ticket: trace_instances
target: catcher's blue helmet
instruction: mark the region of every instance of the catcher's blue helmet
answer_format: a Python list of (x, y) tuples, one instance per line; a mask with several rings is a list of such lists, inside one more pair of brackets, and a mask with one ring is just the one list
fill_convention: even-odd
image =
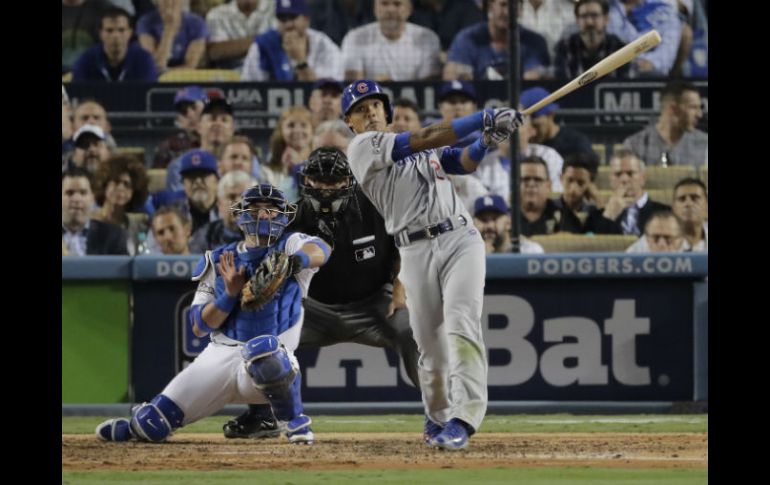
[(355, 80), (344, 89), (341, 100), (343, 114), (348, 115), (353, 106), (361, 100), (371, 97), (376, 97), (382, 100), (385, 109), (386, 119), (389, 125), (392, 121), (392, 110), (389, 98), (383, 91), (379, 84), (373, 80)]
[[(271, 245), (279, 239), (296, 214), (296, 206), (288, 202), (283, 192), (270, 184), (264, 183), (249, 188), (242, 193), (240, 200), (233, 204), (231, 210), (236, 219), (236, 223), (246, 235), (268, 237), (267, 246)], [(273, 208), (266, 208), (254, 210), (251, 205), (258, 202), (267, 202), (273, 205)], [(260, 218), (260, 211), (267, 211), (268, 218)]]

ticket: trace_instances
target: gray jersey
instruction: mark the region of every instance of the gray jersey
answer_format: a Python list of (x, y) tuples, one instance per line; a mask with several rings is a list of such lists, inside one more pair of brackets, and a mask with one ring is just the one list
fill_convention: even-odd
[(456, 193), (451, 182), (439, 161), (445, 147), (418, 152), (401, 160), (393, 161), (391, 156), (396, 137), (396, 133), (374, 132), (366, 132), (353, 138), (348, 147), (347, 154), (351, 169), (363, 191), (384, 218), (387, 232), (393, 236), (405, 228), (411, 232), (432, 224), (439, 223), (453, 215), (463, 215), (468, 221), (472, 220), (460, 197)]

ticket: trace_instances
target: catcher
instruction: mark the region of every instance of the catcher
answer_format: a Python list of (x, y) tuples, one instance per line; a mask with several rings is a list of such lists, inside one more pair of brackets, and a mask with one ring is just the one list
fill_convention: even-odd
[[(305, 316), (298, 348), (322, 347), (344, 342), (352, 342), (375, 347), (389, 348), (399, 353), (409, 378), (416, 388), (420, 388), (417, 366), (419, 354), (410, 326), (401, 285), (396, 276), (399, 270), (399, 258), (393, 237), (387, 234), (383, 219), (358, 187), (344, 153), (337, 147), (320, 147), (312, 152), (299, 174), (300, 198), (297, 215), (290, 229), (321, 237), (335, 249), (329, 261), (314, 279), (304, 302)], [(269, 405), (252, 404), (246, 412), (224, 424), (223, 431), (226, 438), (265, 438), (278, 436), (279, 431)]]
[(197, 358), (171, 381), (161, 393), (149, 402), (134, 406), (130, 418), (109, 419), (96, 427), (96, 436), (105, 441), (127, 441), (132, 439), (156, 442), (164, 441), (176, 429), (213, 414), (229, 403), (258, 403), (271, 405), (279, 427), (291, 443), (308, 444), (314, 442), (310, 418), (304, 414), (300, 395), (301, 381), (298, 364), (293, 352), (298, 345), (303, 318), (302, 299), (314, 274), (329, 258), (332, 249), (322, 239), (286, 230), (296, 212), (296, 206), (288, 203), (283, 193), (268, 183), (248, 188), (231, 209), (245, 237), (244, 241), (229, 244), (205, 253), (193, 273), (193, 280), (199, 283), (190, 311), (194, 332), (199, 336), (211, 333), (211, 342)]

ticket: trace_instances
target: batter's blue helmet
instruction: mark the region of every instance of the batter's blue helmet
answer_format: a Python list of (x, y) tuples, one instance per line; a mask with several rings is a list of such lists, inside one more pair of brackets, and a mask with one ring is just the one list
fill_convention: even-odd
[(381, 99), (383, 103), (388, 124), (392, 123), (392, 110), (389, 98), (383, 91), (379, 84), (373, 80), (355, 80), (344, 89), (341, 101), (343, 115), (348, 115), (353, 106), (362, 100), (371, 97), (375, 97)]

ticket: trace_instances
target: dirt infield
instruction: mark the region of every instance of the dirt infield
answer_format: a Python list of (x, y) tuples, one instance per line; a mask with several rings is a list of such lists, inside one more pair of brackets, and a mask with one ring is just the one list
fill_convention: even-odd
[(309, 446), (290, 445), (284, 438), (268, 440), (227, 440), (219, 434), (177, 434), (165, 444), (131, 443), (105, 443), (90, 435), (62, 435), (62, 471), (91, 470), (255, 470), (262, 469), (285, 470), (294, 469), (315, 470), (393, 469), (566, 466), (564, 465), (633, 468), (706, 468), (708, 464), (708, 434), (702, 433), (480, 433), (473, 437), (468, 451), (451, 453), (430, 449), (420, 441), (420, 435), (413, 433), (319, 433), (316, 444)]

